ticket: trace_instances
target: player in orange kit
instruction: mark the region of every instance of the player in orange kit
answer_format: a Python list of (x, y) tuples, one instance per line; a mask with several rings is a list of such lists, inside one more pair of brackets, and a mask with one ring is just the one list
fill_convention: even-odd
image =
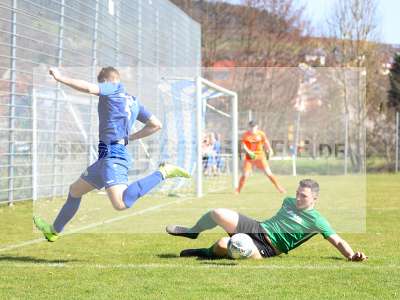
[(249, 130), (244, 133), (242, 137), (242, 144), (244, 149), (246, 153), (244, 161), (242, 175), (239, 182), (239, 186), (236, 190), (236, 193), (240, 193), (240, 192), (243, 187), (246, 180), (250, 175), (253, 165), (257, 167), (258, 169), (263, 170), (266, 175), (280, 193), (285, 193), (286, 191), (278, 182), (276, 178), (273, 174), (267, 162), (266, 156), (264, 150), (265, 149), (269, 153), (269, 157), (273, 155), (273, 151), (271, 146), (264, 132), (258, 129), (258, 124), (254, 121), (249, 121)]

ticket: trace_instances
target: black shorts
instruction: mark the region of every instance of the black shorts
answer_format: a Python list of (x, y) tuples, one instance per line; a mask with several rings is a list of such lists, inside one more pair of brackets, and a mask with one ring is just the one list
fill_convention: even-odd
[(246, 216), (239, 214), (239, 219), (238, 224), (236, 229), (236, 233), (244, 233), (250, 236), (260, 253), (262, 257), (266, 258), (275, 256), (277, 255), (274, 249), (270, 244), (265, 238), (266, 232), (262, 227), (259, 222)]

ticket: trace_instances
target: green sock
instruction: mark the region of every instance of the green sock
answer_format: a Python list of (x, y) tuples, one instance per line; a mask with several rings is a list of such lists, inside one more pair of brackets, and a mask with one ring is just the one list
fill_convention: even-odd
[(217, 226), (217, 225), (213, 219), (211, 217), (211, 211), (209, 211), (201, 217), (198, 221), (193, 227), (189, 229), (190, 232), (197, 233), (203, 232), (203, 231), (211, 229)]

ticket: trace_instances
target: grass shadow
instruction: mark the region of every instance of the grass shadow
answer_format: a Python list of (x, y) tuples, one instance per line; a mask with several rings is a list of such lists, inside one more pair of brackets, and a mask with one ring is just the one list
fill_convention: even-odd
[(333, 256), (329, 256), (327, 257), (320, 257), (323, 259), (336, 260), (340, 261), (344, 261), (344, 258), (343, 257)]
[[(210, 258), (196, 257), (197, 262), (198, 261), (202, 261), (202, 264), (219, 265), (237, 265), (234, 263), (218, 263), (218, 261), (226, 261), (233, 260), (226, 258)], [(163, 254), (158, 254), (157, 257), (165, 259), (174, 259), (181, 258), (180, 256), (174, 253), (167, 253)]]
[(4, 261), (7, 262), (20, 262), (39, 263), (57, 263), (59, 264), (61, 263), (76, 262), (80, 260), (72, 259), (47, 259), (39, 258), (28, 256), (6, 256), (2, 255), (4, 256), (0, 256), (0, 262)]
[(165, 259), (177, 258), (181, 257), (179, 255), (172, 253), (167, 253), (163, 254), (158, 254), (157, 257)]

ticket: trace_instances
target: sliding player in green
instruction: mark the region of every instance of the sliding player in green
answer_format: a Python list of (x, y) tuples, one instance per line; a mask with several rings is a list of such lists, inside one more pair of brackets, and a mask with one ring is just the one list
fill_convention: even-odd
[[(354, 252), (348, 243), (337, 234), (333, 230), (328, 222), (314, 207), (319, 196), (319, 186), (317, 182), (309, 179), (301, 180), (295, 197), (288, 197), (284, 199), (282, 206), (276, 215), (266, 221), (260, 222), (247, 217), (229, 209), (215, 209), (203, 215), (193, 227), (189, 228), (176, 225), (169, 225), (166, 229), (169, 234), (179, 236), (196, 239), (201, 232), (220, 226), (230, 235), (237, 233), (246, 233), (252, 238), (254, 245), (252, 258), (257, 259), (266, 258), (276, 256), (282, 253), (287, 253), (305, 242), (315, 235), (320, 233), (327, 240), (347, 259), (353, 261), (362, 261), (367, 258), (363, 252)], [(191, 249), (185, 249), (179, 255), (183, 257), (194, 256), (206, 258), (228, 257), (227, 246), (229, 239), (227, 236), (219, 240), (209, 248)]]

